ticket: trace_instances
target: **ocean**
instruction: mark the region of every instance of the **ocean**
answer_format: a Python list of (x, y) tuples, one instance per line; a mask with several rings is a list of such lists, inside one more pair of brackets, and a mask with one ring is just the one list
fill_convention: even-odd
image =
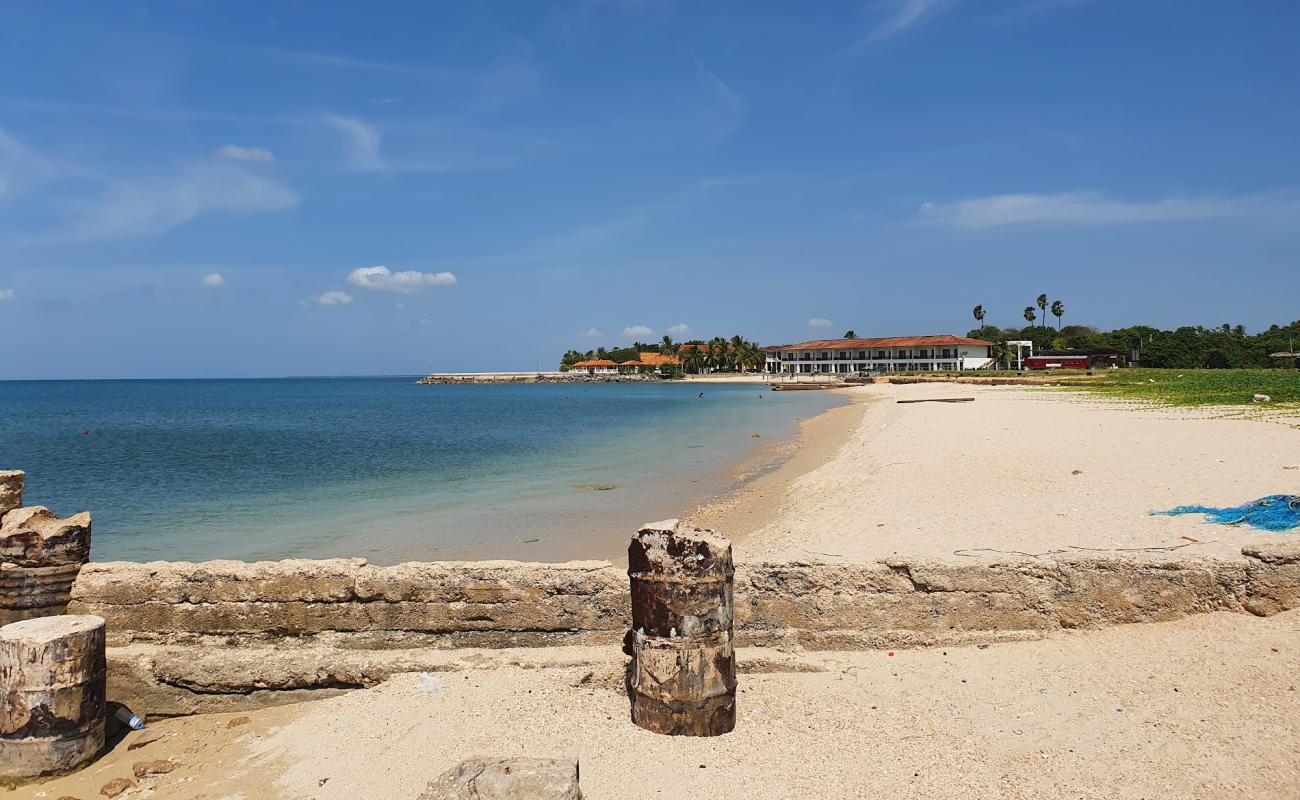
[(27, 471), (26, 505), (46, 505), (58, 513), (93, 512), (93, 560), (175, 560), (361, 557), (383, 564), (405, 561), (497, 558), (546, 561), (620, 555), (637, 524), (684, 514), (692, 505), (726, 488), (736, 465), (797, 431), (797, 423), (844, 401), (829, 392), (771, 392), (759, 384), (661, 383), (419, 386), (412, 377), (239, 380), (0, 381), (0, 468)]

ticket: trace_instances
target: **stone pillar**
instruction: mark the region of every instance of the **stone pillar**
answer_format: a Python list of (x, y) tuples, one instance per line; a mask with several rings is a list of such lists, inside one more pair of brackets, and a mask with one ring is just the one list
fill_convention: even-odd
[(733, 730), (735, 722), (735, 662), (733, 648), (733, 568), (730, 542), (711, 531), (680, 527), (676, 519), (647, 525), (634, 536), (629, 547), (629, 570), (633, 624), (627, 640), (632, 658), (627, 675), (633, 723), (650, 731), (669, 735), (716, 736)]
[(70, 599), (71, 587), (82, 565), (89, 560), (91, 537), (91, 517), (84, 512), (62, 520), (43, 506), (21, 507), (23, 472), (5, 471), (0, 473), (0, 574), (0, 625), (21, 620), (64, 613)]
[(20, 621), (0, 628), (0, 784), (12, 785), (77, 769), (94, 759), (103, 748), (105, 739), (105, 690), (106, 686), (105, 623), (101, 617), (85, 615), (65, 615)]
[(10, 511), (21, 507), (25, 478), (25, 473), (17, 470), (0, 470), (0, 520)]

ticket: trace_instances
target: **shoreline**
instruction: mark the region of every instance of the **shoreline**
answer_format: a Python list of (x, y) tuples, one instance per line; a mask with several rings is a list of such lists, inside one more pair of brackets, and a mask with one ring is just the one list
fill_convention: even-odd
[(730, 486), (698, 503), (682, 516), (683, 523), (715, 531), (732, 541), (737, 561), (745, 558), (745, 545), (754, 533), (776, 520), (792, 486), (798, 479), (834, 460), (862, 424), (870, 408), (879, 399), (868, 396), (857, 387), (828, 390), (847, 398), (847, 402), (799, 422), (796, 435), (772, 445), (757, 456), (740, 463), (733, 468), (735, 479)]

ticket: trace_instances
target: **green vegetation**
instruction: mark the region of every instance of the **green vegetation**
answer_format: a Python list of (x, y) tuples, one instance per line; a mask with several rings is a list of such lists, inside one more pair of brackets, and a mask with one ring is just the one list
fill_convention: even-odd
[(1151, 369), (1121, 369), (1107, 371), (1099, 378), (1069, 380), (1068, 389), (1127, 399), (1180, 406), (1233, 405), (1250, 405), (1255, 394), (1269, 395), (1272, 403), (1300, 403), (1300, 369), (1195, 369), (1186, 371)]
[[(1005, 366), (1014, 366), (1014, 348), (1009, 354), (1002, 345), (1009, 340), (1028, 340), (1034, 342), (1034, 351), (1075, 349), (1111, 352), (1119, 355), (1122, 360), (1143, 367), (1176, 369), (1289, 368), (1296, 366), (1294, 359), (1270, 359), (1271, 353), (1292, 351), (1300, 346), (1300, 320), (1285, 326), (1274, 325), (1257, 334), (1247, 334), (1243, 326), (1225, 324), (1215, 328), (1185, 326), (1172, 331), (1145, 326), (1136, 326), (1104, 332), (1087, 325), (1064, 326), (1055, 331), (1043, 326), (1031, 325), (1018, 329), (985, 325), (967, 332), (970, 337), (996, 342), (994, 356)], [(1036, 316), (1033, 306), (1025, 307), (1025, 318), (1030, 321)], [(984, 308), (977, 305), (975, 318), (982, 320)]]
[(685, 372), (698, 373), (706, 371), (743, 372), (750, 370), (761, 370), (765, 362), (765, 356), (757, 342), (749, 341), (738, 335), (726, 339), (719, 336), (707, 341), (697, 340), (681, 343), (674, 342), (670, 336), (664, 336), (659, 344), (635, 342), (631, 347), (609, 350), (603, 347), (585, 352), (570, 349), (562, 357), (560, 369), (566, 371), (579, 362), (589, 360), (610, 360), (620, 363), (639, 359), (641, 353), (652, 352), (680, 358)]

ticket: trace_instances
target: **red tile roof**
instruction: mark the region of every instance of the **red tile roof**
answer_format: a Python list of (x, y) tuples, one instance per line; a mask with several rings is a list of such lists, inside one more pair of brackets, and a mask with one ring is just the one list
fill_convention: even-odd
[(653, 352), (643, 352), (639, 354), (640, 363), (650, 366), (671, 365), (677, 365), (681, 363), (680, 359), (676, 357)]
[(794, 350), (868, 349), (875, 348), (951, 346), (958, 345), (987, 346), (994, 344), (988, 341), (950, 335), (935, 335), (933, 336), (898, 337), (848, 339), (814, 340), (788, 345), (763, 347), (763, 351)]
[(610, 366), (618, 366), (618, 364), (611, 360), (603, 359), (601, 360), (594, 360), (578, 362), (572, 365), (575, 368)]

